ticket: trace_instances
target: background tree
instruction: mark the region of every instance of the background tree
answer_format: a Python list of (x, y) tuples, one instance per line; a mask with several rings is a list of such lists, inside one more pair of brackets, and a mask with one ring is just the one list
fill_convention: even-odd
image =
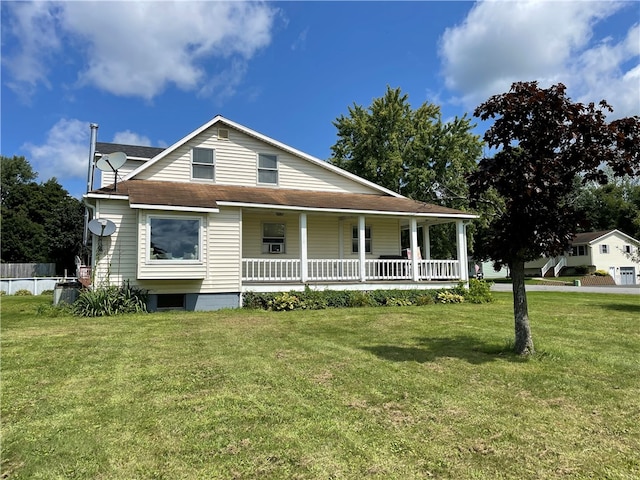
[[(331, 163), (391, 190), (416, 200), (464, 210), (469, 209), (468, 190), (465, 176), (476, 168), (476, 162), (482, 152), (482, 143), (479, 137), (470, 132), (474, 126), (466, 116), (443, 122), (440, 107), (426, 102), (414, 111), (408, 102), (408, 95), (402, 93), (400, 88), (392, 89), (388, 87), (383, 97), (376, 98), (368, 108), (355, 104), (348, 108), (348, 116), (342, 115), (334, 121), (338, 139), (332, 147)], [(442, 258), (455, 256), (453, 229), (446, 225), (432, 230), (433, 255)]]
[(617, 229), (635, 238), (640, 239), (640, 178), (633, 179), (627, 176), (621, 178), (617, 178), (610, 174), (607, 185), (600, 185), (594, 182), (577, 188), (576, 195), (576, 204), (578, 209), (584, 216), (586, 220), (584, 231), (595, 231)]
[(2, 215), (1, 236), (1, 257), (3, 262), (28, 263), (56, 263), (58, 273), (62, 273), (64, 269), (74, 271), (74, 256), (80, 253), (82, 246), (83, 220), (84, 207), (80, 201), (70, 196), (66, 190), (53, 178), (43, 183), (36, 183), (37, 175), (27, 160), (20, 156), (7, 157), (1, 156), (1, 211)]
[(535, 351), (530, 329), (524, 277), (524, 263), (542, 256), (557, 256), (566, 251), (573, 236), (585, 220), (578, 209), (573, 197), (574, 181), (606, 183), (608, 179), (602, 165), (609, 165), (615, 175), (633, 175), (640, 171), (638, 156), (640, 149), (640, 119), (636, 117), (619, 120), (609, 123), (605, 122), (605, 112), (612, 110), (604, 100), (599, 105), (574, 103), (566, 96), (564, 85), (559, 84), (546, 89), (539, 88), (537, 82), (514, 83), (508, 93), (494, 96), (475, 110), (474, 115), (484, 120), (496, 119), (484, 136), (485, 142), (497, 153), (492, 157), (485, 157), (480, 161), (478, 170), (468, 177), (473, 200), (485, 191), (494, 190), (503, 198), (503, 204), (480, 234), (482, 239), (477, 242), (477, 251), (483, 258), (493, 260), (496, 266), (508, 265), (512, 274), (515, 329), (515, 352), (529, 355)]

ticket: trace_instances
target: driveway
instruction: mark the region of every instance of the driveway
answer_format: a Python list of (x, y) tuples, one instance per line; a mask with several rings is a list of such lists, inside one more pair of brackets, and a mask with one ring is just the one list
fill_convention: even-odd
[[(613, 286), (582, 286), (578, 287), (574, 286), (560, 286), (538, 285), (526, 285), (526, 291), (545, 291), (591, 293), (598, 293), (633, 294), (640, 295), (640, 285), (635, 285), (621, 286), (617, 285)], [(492, 291), (499, 292), (512, 292), (512, 284), (494, 283), (491, 288)]]

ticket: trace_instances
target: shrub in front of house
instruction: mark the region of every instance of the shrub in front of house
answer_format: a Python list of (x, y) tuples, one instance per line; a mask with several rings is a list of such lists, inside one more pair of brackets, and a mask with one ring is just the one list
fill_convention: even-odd
[(77, 316), (92, 317), (109, 316), (130, 313), (141, 313), (147, 311), (147, 291), (132, 286), (126, 281), (121, 287), (111, 286), (101, 287), (91, 290), (84, 290), (73, 304), (72, 309), (73, 314)]
[(594, 273), (595, 276), (606, 277), (604, 276), (609, 276), (609, 274), (607, 271), (603, 270), (596, 270)]
[(31, 296), (32, 294), (32, 292), (30, 290), (26, 289), (19, 289), (13, 294), (16, 296)]
[(484, 303), (490, 303), (494, 301), (491, 291), (492, 282), (488, 282), (483, 280), (473, 279), (469, 279), (469, 288), (462, 294), (467, 302), (479, 304)]
[(444, 291), (437, 294), (436, 299), (438, 303), (443, 303), (447, 304), (454, 303), (464, 303), (465, 299), (463, 295), (458, 294), (451, 291)]
[(302, 292), (270, 292), (266, 293), (250, 292), (245, 293), (243, 297), (244, 308), (280, 311), (295, 310), (316, 310), (328, 308), (412, 306), (410, 305), (422, 306), (437, 303), (488, 303), (494, 301), (490, 289), (492, 284), (483, 280), (471, 279), (467, 288), (462, 283), (452, 289), (436, 290), (384, 290), (362, 291), (313, 290), (308, 287)]

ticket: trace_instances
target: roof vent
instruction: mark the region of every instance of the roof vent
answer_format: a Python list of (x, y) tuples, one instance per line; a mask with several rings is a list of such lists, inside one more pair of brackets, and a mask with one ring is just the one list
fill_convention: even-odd
[(227, 129), (219, 128), (218, 131), (218, 139), (221, 140), (228, 140), (229, 138), (229, 130)]

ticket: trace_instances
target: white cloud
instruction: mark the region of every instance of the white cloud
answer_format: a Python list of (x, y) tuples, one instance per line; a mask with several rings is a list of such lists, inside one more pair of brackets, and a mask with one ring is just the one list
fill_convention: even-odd
[(116, 132), (113, 139), (113, 143), (127, 145), (147, 146), (151, 146), (151, 142), (149, 138), (143, 135), (138, 134), (129, 130), (127, 130), (120, 132)]
[[(5, 16), (3, 11), (3, 47), (2, 64), (7, 68), (11, 78), (6, 82), (15, 91), (27, 97), (33, 93), (40, 83), (47, 88), (51, 88), (44, 65), (61, 47), (61, 41), (57, 33), (57, 16), (59, 11), (45, 2), (11, 2), (5, 3), (7, 11)], [(5, 42), (6, 37), (12, 37), (19, 40), (17, 43)]]
[[(469, 107), (474, 107), (491, 95), (506, 92), (513, 82), (537, 80), (544, 87), (561, 81), (568, 87), (570, 96), (577, 101), (598, 101), (603, 98), (613, 105), (618, 116), (640, 113), (640, 101), (637, 97), (638, 85), (633, 63), (637, 66), (639, 42), (637, 25), (629, 31), (628, 38), (617, 45), (610, 40), (599, 43), (593, 39), (595, 26), (624, 7), (624, 3), (615, 2), (522, 0), (518, 1), (485, 1), (477, 3), (470, 11), (463, 24), (447, 29), (441, 38), (440, 53), (447, 87), (461, 95), (460, 102)], [(631, 98), (635, 87), (636, 99)]]
[[(78, 73), (79, 84), (94, 86), (111, 94), (152, 99), (170, 85), (186, 90), (198, 90), (207, 83), (207, 68), (212, 61), (238, 58), (245, 61), (271, 42), (271, 28), (277, 10), (263, 3), (233, 2), (45, 2), (11, 5), (10, 10), (14, 25), (10, 33), (21, 47), (12, 49), (7, 64), (16, 85), (46, 85), (48, 59), (63, 47), (81, 55), (85, 63)], [(23, 74), (20, 69), (23, 64), (28, 65), (30, 74)]]
[[(86, 179), (88, 174), (90, 139), (90, 122), (76, 119), (69, 119), (63, 118), (53, 125), (47, 133), (45, 141), (41, 146), (26, 142), (22, 147), (28, 154), (29, 161), (34, 169), (38, 174), (38, 181), (45, 181), (55, 176), (59, 180)], [(114, 133), (113, 143), (146, 146), (150, 146), (153, 144), (148, 137), (128, 130)]]
[(66, 119), (62, 118), (52, 127), (47, 134), (45, 143), (41, 145), (35, 145), (29, 142), (21, 147), (29, 153), (29, 158), (34, 170), (38, 172), (38, 179), (43, 182), (55, 176), (58, 180), (87, 177), (89, 157), (90, 123), (75, 119)]

